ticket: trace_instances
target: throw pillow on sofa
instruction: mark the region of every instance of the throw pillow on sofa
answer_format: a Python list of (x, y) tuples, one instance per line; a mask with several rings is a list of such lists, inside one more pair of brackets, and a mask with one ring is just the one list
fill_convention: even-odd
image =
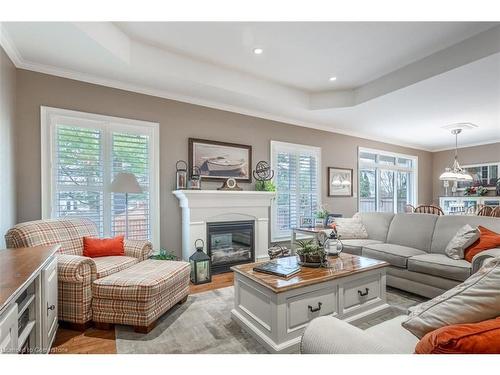
[(84, 256), (92, 258), (108, 256), (124, 256), (124, 236), (122, 235), (112, 238), (102, 238), (104, 239), (89, 237), (83, 237), (83, 254)]
[(478, 228), (474, 228), (467, 224), (460, 228), (455, 235), (450, 241), (445, 249), (445, 252), (450, 258), (458, 260), (464, 258), (464, 251), (477, 240), (478, 240), (480, 236), (480, 232)]
[(340, 235), (342, 239), (368, 239), (368, 233), (359, 216), (355, 216), (352, 218), (335, 218), (335, 223), (338, 235)]
[(497, 318), (477, 323), (462, 324), (447, 326), (428, 333), (420, 340), (415, 349), (415, 354), (496, 354), (500, 353), (500, 318)]
[(477, 254), (483, 251), (495, 248), (500, 247), (500, 234), (497, 233), (482, 226), (479, 226), (480, 234), (480, 238), (465, 250), (465, 259), (470, 262), (472, 262), (472, 258)]
[(416, 306), (406, 320), (401, 325), (420, 339), (426, 334), (439, 328), (449, 325), (478, 322), (497, 317), (500, 311), (500, 295), (499, 291), (500, 279), (500, 257), (486, 261), (482, 268), (462, 283), (433, 299)]

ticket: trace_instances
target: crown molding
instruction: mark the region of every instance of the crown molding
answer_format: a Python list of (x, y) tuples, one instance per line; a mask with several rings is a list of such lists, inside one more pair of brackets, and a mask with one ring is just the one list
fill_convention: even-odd
[[(493, 144), (500, 143), (500, 138), (496, 139), (495, 139), (483, 142), (479, 142), (467, 144), (465, 144), (460, 147), (458, 147), (458, 150), (464, 149), (466, 148), (482, 146)], [(455, 150), (455, 147), (446, 147), (448, 148), (432, 149), (431, 152), (439, 152), (446, 151)]]

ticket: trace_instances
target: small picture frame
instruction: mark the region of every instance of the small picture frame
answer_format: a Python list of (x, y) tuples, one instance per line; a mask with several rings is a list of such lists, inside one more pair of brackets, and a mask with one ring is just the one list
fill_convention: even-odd
[(301, 217), (300, 220), (300, 227), (309, 228), (313, 227), (313, 218), (311, 217)]
[(328, 167), (328, 197), (353, 197), (353, 168), (348, 168)]
[(342, 214), (328, 214), (326, 218), (325, 217), (325, 221), (324, 225), (325, 227), (329, 227), (334, 223), (336, 218), (341, 218), (342, 216)]

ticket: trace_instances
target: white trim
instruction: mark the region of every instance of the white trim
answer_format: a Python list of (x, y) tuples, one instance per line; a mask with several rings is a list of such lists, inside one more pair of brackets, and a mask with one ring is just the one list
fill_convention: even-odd
[[(386, 170), (394, 172), (408, 172), (413, 174), (412, 198), (410, 203), (413, 205), (418, 205), (418, 179), (419, 169), (418, 156), (370, 148), (358, 147), (357, 162), (358, 167), (357, 174), (358, 183), (357, 184), (357, 210), (360, 211), (360, 199), (361, 201), (359, 174), (361, 169), (375, 169), (376, 173), (375, 184), (375, 197), (376, 207), (379, 194), (379, 188), (380, 170)], [(395, 164), (391, 165), (381, 164), (377, 162), (360, 162), (360, 153), (370, 153), (378, 155), (390, 156), (395, 158)], [(413, 164), (411, 168), (397, 165), (397, 158), (403, 158), (412, 160)], [(396, 194), (397, 196), (397, 181), (394, 177), (394, 192), (395, 202), (397, 203)], [(397, 204), (394, 204), (394, 211), (396, 214), (397, 208)]]
[[(322, 173), (321, 175), (322, 167), (322, 151), (321, 147), (277, 141), (271, 140), (270, 143), (270, 151), (271, 169), (276, 172), (274, 152), (277, 148), (280, 150), (288, 150), (291, 152), (297, 152), (297, 150), (304, 151), (313, 155), (317, 158), (317, 169), (316, 173), (317, 189), (317, 203), (320, 207), (322, 203)], [(273, 200), (271, 207), (271, 241), (274, 242), (290, 240), (291, 238), (291, 230), (289, 235), (276, 236), (275, 224), (277, 204), (276, 204), (278, 197)]]
[[(490, 140), (481, 142), (477, 142), (468, 144), (464, 144), (460, 147), (458, 148), (459, 152), (462, 149), (473, 147), (488, 145), (498, 143), (500, 143), (500, 138)], [(453, 147), (449, 146), (451, 147), (436, 149), (430, 149), (426, 151), (435, 152), (439, 152), (446, 151), (455, 150), (455, 149), (454, 145)]]
[[(103, 130), (108, 129), (111, 123), (114, 129), (130, 132), (137, 132), (137, 127), (141, 127), (146, 129), (151, 141), (150, 163), (151, 168), (149, 192), (150, 198), (151, 232), (153, 247), (158, 248), (160, 244), (160, 206), (159, 183), (159, 123), (89, 113), (44, 106), (40, 106), (41, 124), (41, 187), (42, 209), (42, 219), (47, 219), (53, 217), (52, 206), (53, 198), (52, 163), (53, 157), (47, 157), (54, 152), (54, 142), (53, 138), (56, 119), (64, 118), (66, 122), (76, 123), (78, 118), (78, 126), (85, 127), (99, 128)], [(104, 154), (109, 148), (109, 144), (104, 144), (103, 149)]]

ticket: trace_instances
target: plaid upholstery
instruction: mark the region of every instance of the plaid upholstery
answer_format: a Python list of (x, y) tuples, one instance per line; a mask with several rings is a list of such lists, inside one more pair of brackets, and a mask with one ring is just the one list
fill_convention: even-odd
[(83, 237), (87, 236), (92, 237), (98, 236), (97, 226), (91, 220), (85, 219), (55, 219), (51, 220), (39, 220), (17, 224), (6, 233), (5, 240), (8, 248), (31, 247), (43, 245), (61, 244), (59, 253), (75, 255), (83, 255)]
[(95, 264), (97, 271), (97, 279), (105, 277), (125, 269), (139, 262), (138, 258), (134, 258), (129, 256), (108, 256), (104, 257), (100, 257), (92, 259)]
[(124, 239), (124, 246), (125, 256), (137, 258), (140, 261), (146, 260), (149, 256), (152, 251), (152, 244), (148, 241), (140, 240)]
[(65, 321), (81, 324), (83, 324), (92, 319), (91, 310), (91, 298), (92, 300), (91, 288), (92, 282), (97, 278), (95, 262), (89, 258), (80, 256), (60, 254), (58, 257), (58, 305), (59, 319)]
[(96, 280), (92, 285), (93, 301), (92, 299), (93, 321), (100, 322), (140, 326), (148, 326), (178, 302), (189, 294), (189, 283), (190, 265), (186, 262), (181, 262), (157, 260), (146, 260), (124, 270), (101, 279)]
[[(125, 240), (125, 257), (105, 257), (92, 259), (83, 257), (83, 237), (98, 237), (98, 231), (94, 223), (87, 219), (55, 219), (53, 220), (39, 220), (18, 224), (9, 230), (5, 236), (6, 243), (9, 248), (26, 247), (45, 245), (60, 244), (58, 259), (58, 302), (59, 320), (82, 324), (92, 320), (92, 311), (91, 307), (92, 295), (92, 282), (98, 278), (110, 275), (111, 273), (120, 271), (148, 257), (152, 247), (150, 242), (139, 240)], [(106, 258), (121, 258), (119, 259), (104, 259)]]

